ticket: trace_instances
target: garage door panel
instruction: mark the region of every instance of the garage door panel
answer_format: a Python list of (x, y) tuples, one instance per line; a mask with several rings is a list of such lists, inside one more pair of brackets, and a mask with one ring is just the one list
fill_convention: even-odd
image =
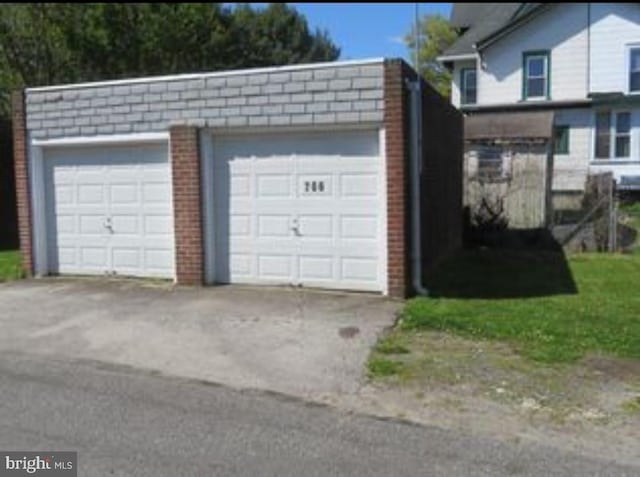
[(293, 258), (291, 255), (285, 254), (280, 255), (271, 253), (272, 254), (257, 254), (257, 271), (258, 279), (279, 280), (283, 283), (288, 283), (293, 277), (292, 271), (293, 269)]
[(216, 280), (226, 282), (261, 283), (285, 283), (334, 288), (382, 290), (380, 258), (382, 192), (379, 188), (381, 169), (377, 131), (342, 131), (326, 133), (263, 134), (214, 137), (213, 157), (214, 211)]
[(301, 283), (312, 281), (317, 281), (330, 282), (336, 280), (335, 269), (336, 258), (332, 256), (312, 255), (301, 255), (298, 261), (299, 273), (298, 273)]
[(341, 257), (341, 275), (344, 280), (357, 281), (376, 282), (378, 277), (378, 264), (376, 258), (356, 257)]
[(378, 184), (377, 175), (373, 173), (345, 173), (340, 176), (340, 186), (339, 190), (340, 196), (346, 198), (355, 197), (360, 198), (364, 196), (369, 197), (378, 197)]
[(334, 235), (334, 216), (327, 214), (322, 215), (300, 214), (298, 215), (299, 231), (300, 237), (307, 239), (333, 239)]
[(292, 218), (290, 215), (265, 215), (257, 215), (257, 239), (266, 238), (290, 238)]
[(120, 181), (117, 183), (111, 183), (109, 191), (109, 196), (112, 204), (115, 205), (121, 204), (130, 205), (132, 204), (139, 205), (139, 184), (134, 182)]
[(47, 196), (47, 229), (50, 271), (56, 273), (92, 274), (115, 273), (126, 275), (168, 277), (174, 277), (174, 259), (173, 214), (171, 208), (171, 185), (167, 149), (166, 145), (151, 146), (108, 146), (57, 148), (45, 151), (45, 192)]

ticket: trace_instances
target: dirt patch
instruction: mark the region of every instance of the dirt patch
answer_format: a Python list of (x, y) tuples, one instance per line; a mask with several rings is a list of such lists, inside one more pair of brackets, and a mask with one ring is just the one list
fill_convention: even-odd
[(589, 356), (583, 360), (585, 366), (593, 370), (602, 374), (602, 378), (606, 379), (628, 381), (640, 381), (640, 361), (598, 356)]
[(421, 332), (402, 335), (392, 334), (390, 345), (383, 340), (373, 353), (370, 362), (384, 363), (395, 371), (386, 376), (378, 375), (362, 388), (358, 396), (337, 399), (344, 404), (387, 416), (479, 432), (506, 439), (523, 438), (556, 445), (574, 451), (640, 464), (637, 448), (640, 435), (640, 362), (593, 355), (573, 364), (542, 364), (523, 357), (507, 344), (488, 341), (470, 340), (444, 333)]

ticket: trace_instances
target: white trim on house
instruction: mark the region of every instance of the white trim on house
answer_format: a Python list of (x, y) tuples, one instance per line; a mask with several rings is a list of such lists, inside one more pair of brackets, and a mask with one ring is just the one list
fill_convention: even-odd
[(480, 56), (476, 53), (467, 53), (469, 54), (449, 55), (437, 56), (436, 60), (441, 62), (452, 61), (474, 60), (478, 58)]
[(387, 187), (387, 166), (386, 143), (386, 128), (379, 128), (379, 137), (378, 144), (381, 170), (379, 176), (379, 186), (381, 193), (380, 220), (379, 241), (379, 257), (381, 270), (380, 271), (380, 289), (383, 296), (388, 296), (389, 292), (388, 285), (388, 210)]
[(32, 146), (45, 147), (59, 147), (82, 146), (105, 145), (125, 143), (136, 143), (163, 142), (169, 140), (169, 132), (160, 132), (158, 133), (142, 133), (122, 134), (108, 135), (86, 136), (78, 136), (64, 137), (49, 139), (33, 139), (31, 142)]
[(213, 153), (213, 133), (211, 129), (203, 129), (200, 134), (201, 187), (203, 236), (204, 274), (205, 284), (211, 284), (215, 283), (215, 250), (216, 220), (214, 216), (215, 209), (214, 200), (215, 195), (213, 171), (214, 162)]
[(89, 82), (69, 84), (49, 86), (26, 88), (26, 93), (35, 92), (44, 92), (59, 91), (73, 89), (136, 84), (166, 81), (172, 81), (198, 79), (202, 79), (250, 74), (258, 74), (305, 70), (310, 69), (318, 69), (328, 67), (351, 66), (359, 66), (373, 64), (379, 64), (383, 62), (385, 58), (372, 58), (368, 59), (339, 61), (335, 62), (325, 62), (278, 66), (274, 67), (251, 68), (213, 72), (144, 77), (130, 79)]
[(629, 95), (640, 95), (640, 90), (635, 91), (631, 91), (630, 86), (631, 62), (631, 50), (640, 50), (640, 43), (634, 42), (625, 45), (625, 86), (624, 91)]
[[(168, 149), (168, 158), (170, 163), (171, 157), (168, 133), (133, 133), (135, 134), (121, 135), (59, 138), (46, 140), (30, 139), (28, 153), (28, 162), (31, 188), (30, 195), (32, 208), (33, 232), (33, 252), (34, 272), (35, 276), (43, 276), (49, 273), (47, 238), (47, 223), (45, 197), (46, 187), (44, 173), (44, 153), (46, 148), (59, 147), (110, 145), (126, 145), (145, 144), (157, 142), (166, 142)], [(173, 211), (173, 193), (170, 193), (171, 208)], [(174, 282), (176, 279), (175, 269), (174, 265)], [(173, 183), (172, 176), (169, 184)], [(169, 169), (171, 175), (171, 167)]]

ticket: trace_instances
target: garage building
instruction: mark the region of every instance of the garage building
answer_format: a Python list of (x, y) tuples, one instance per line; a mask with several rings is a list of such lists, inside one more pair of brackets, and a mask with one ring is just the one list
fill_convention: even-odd
[(186, 285), (224, 283), (307, 286), (331, 289), (368, 291), (403, 297), (419, 288), (411, 276), (424, 273), (460, 245), (462, 224), (462, 122), (461, 115), (423, 81), (418, 89), (414, 71), (400, 60), (377, 59), (147, 78), (31, 88), (13, 94), (14, 150), (21, 246), (26, 274), (114, 275), (167, 278)]

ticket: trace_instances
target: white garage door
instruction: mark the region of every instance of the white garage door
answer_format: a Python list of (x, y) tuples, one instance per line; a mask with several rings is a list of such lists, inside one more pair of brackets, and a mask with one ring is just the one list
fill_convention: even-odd
[(174, 277), (174, 241), (170, 175), (167, 149), (165, 145), (53, 148), (44, 153), (46, 199), (48, 259), (50, 273), (65, 274), (117, 274), (130, 276), (161, 277)]
[(241, 136), (218, 136), (213, 138), (215, 280), (220, 282), (290, 284), (329, 288), (380, 291), (384, 290), (384, 241), (386, 226), (383, 214), (384, 189), (377, 131), (354, 131), (350, 132), (257, 134)]

